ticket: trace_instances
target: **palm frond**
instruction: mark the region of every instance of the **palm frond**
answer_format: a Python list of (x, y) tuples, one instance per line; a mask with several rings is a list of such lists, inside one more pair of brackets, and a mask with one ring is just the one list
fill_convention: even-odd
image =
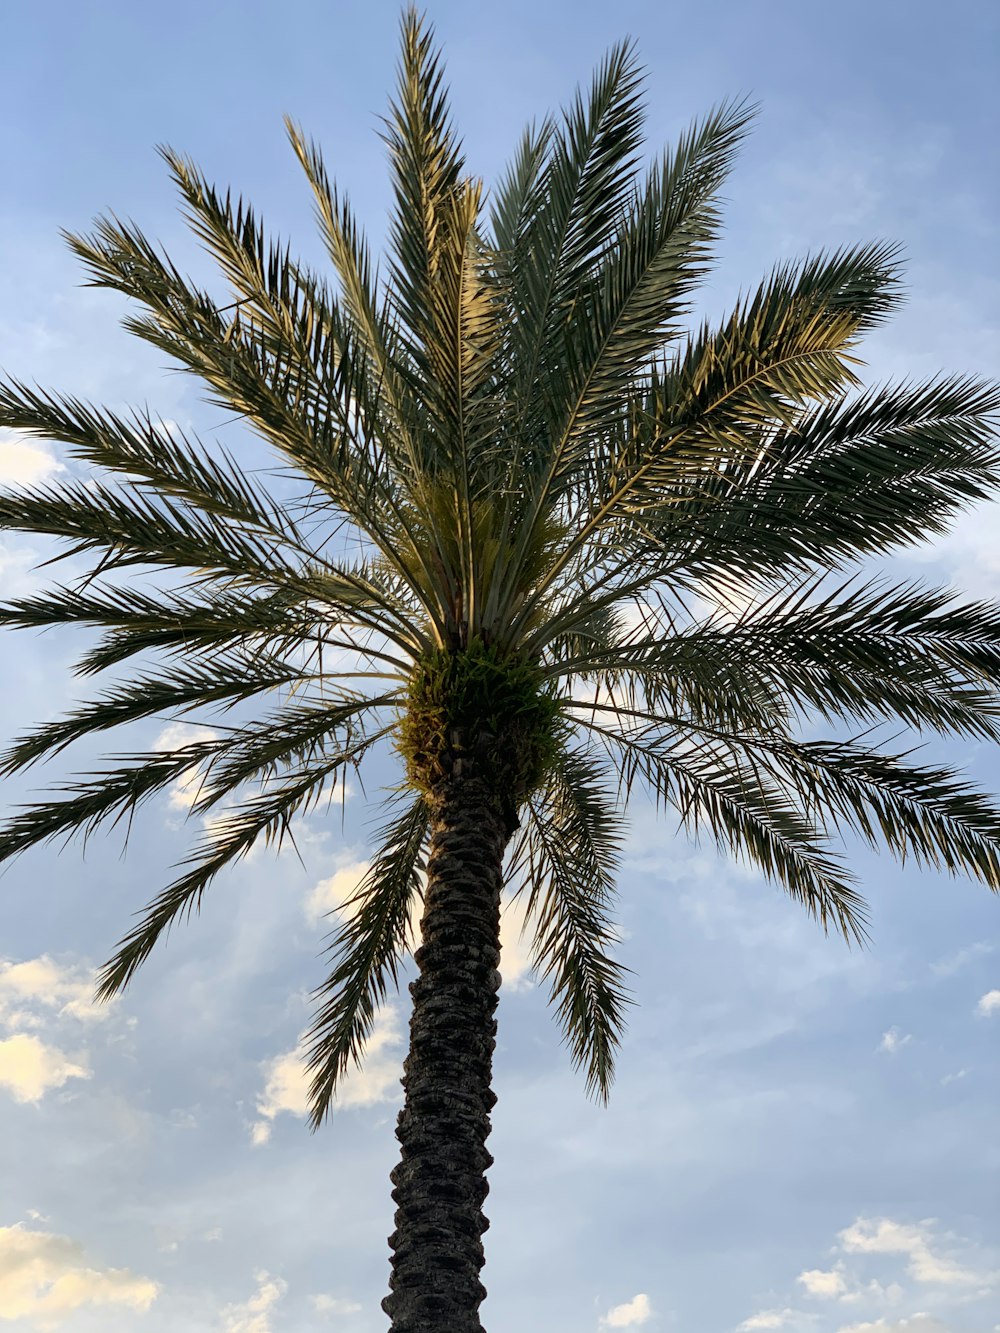
[(602, 785), (600, 770), (586, 751), (564, 749), (550, 769), (545, 786), (527, 803), (525, 832), (513, 855), (509, 874), (524, 869), (527, 923), (534, 934), (532, 962), (543, 977), (551, 978), (550, 995), (576, 1067), (584, 1067), (588, 1091), (606, 1103), (614, 1073), (615, 1050), (624, 1031), (624, 1011), (629, 1000), (624, 985), (625, 968), (609, 955), (617, 939), (609, 914), (614, 897), (621, 836), (619, 816)]
[[(367, 373), (356, 378), (377, 395), (368, 402), (363, 418), (374, 423), (386, 412), (392, 429), (366, 437), (376, 448), (387, 452), (398, 469), (413, 483), (418, 475), (418, 459), (410, 434), (419, 412), (407, 379), (411, 368), (403, 361), (396, 332), (384, 306), (379, 304), (377, 275), (373, 271), (368, 247), (347, 200), (339, 197), (327, 174), (320, 149), (287, 117), (286, 129), (293, 148), (305, 172), (314, 196), (317, 220), (331, 260), (339, 279), (356, 357)], [(396, 449), (397, 437), (403, 447)]]
[(997, 740), (1000, 724), (1000, 607), (986, 603), (959, 603), (951, 592), (874, 581), (831, 588), (809, 578), (746, 608), (735, 621), (721, 615), (673, 632), (600, 645), (582, 645), (577, 658), (553, 662), (547, 673), (555, 678), (582, 674), (616, 680), (648, 709), (697, 725), (734, 725), (766, 731), (814, 713), (828, 720), (875, 721), (893, 717), (915, 727)]
[(214, 660), (210, 666), (176, 665), (167, 676), (140, 673), (66, 716), (18, 737), (0, 756), (0, 776), (7, 776), (57, 754), (82, 737), (162, 713), (180, 714), (211, 706), (232, 707), (261, 693), (302, 681), (303, 673), (301, 666), (257, 655), (251, 656), (231, 652)]
[(31, 848), (61, 837), (68, 841), (78, 835), (86, 839), (109, 818), (115, 827), (126, 815), (129, 820), (136, 809), (152, 796), (212, 758), (227, 743), (223, 737), (210, 740), (193, 741), (172, 750), (123, 756), (128, 762), (122, 767), (84, 776), (63, 785), (64, 799), (42, 802), (23, 807), (0, 828), (0, 862), (10, 859)]
[(910, 755), (885, 754), (850, 742), (785, 742), (772, 746), (756, 745), (758, 762), (767, 763), (781, 780), (794, 782), (804, 804), (818, 819), (833, 819), (876, 846), (883, 842), (903, 862), (910, 856), (919, 864), (955, 875), (966, 874), (1000, 892), (1000, 806), (977, 790), (950, 767), (913, 764)]
[(922, 383), (878, 386), (855, 397), (838, 397), (764, 438), (759, 454), (733, 459), (685, 493), (665, 492), (659, 513), (648, 511), (642, 517), (646, 531), (668, 541), (668, 552), (657, 549), (652, 558), (662, 577), (710, 573), (763, 576), (794, 569), (838, 569), (859, 557), (889, 552), (900, 545), (942, 535), (961, 507), (996, 494), (1000, 479), (994, 436), (1000, 412), (1000, 389), (973, 377), (943, 376)]
[(429, 826), (429, 810), (419, 795), (402, 814), (384, 827), (379, 836), (381, 847), (351, 899), (343, 906), (343, 919), (328, 951), (334, 960), (330, 974), (315, 993), (322, 1002), (307, 1036), (312, 1042), (307, 1065), (314, 1078), (310, 1088), (310, 1123), (317, 1129), (329, 1112), (338, 1086), (352, 1063), (360, 1065), (379, 1005), (385, 1000), (390, 981), (398, 989), (398, 965), (407, 949), (407, 932), (412, 900), (420, 894), (424, 852)]
[(549, 488), (561, 495), (567, 481), (583, 469), (582, 486), (591, 485), (594, 428), (600, 436), (610, 411), (618, 411), (622, 384), (647, 371), (652, 357), (682, 333), (681, 321), (691, 289), (707, 273), (710, 249), (719, 225), (717, 195), (755, 111), (743, 101), (722, 106), (684, 136), (673, 154), (668, 153), (650, 172), (643, 189), (616, 224), (605, 259), (575, 295), (572, 313), (562, 328), (561, 364), (565, 367), (567, 414), (556, 436), (534, 504), (541, 513), (549, 506)]
[(323, 695), (298, 704), (288, 704), (248, 725), (229, 729), (225, 746), (209, 763), (192, 810), (203, 814), (250, 781), (266, 782), (279, 776), (291, 766), (335, 761), (338, 768), (356, 768), (367, 751), (393, 730), (393, 721), (366, 730), (366, 717), (398, 703), (402, 691), (389, 691), (377, 696), (325, 685)]
[(214, 457), (194, 438), (188, 436), (175, 425), (154, 422), (148, 412), (132, 412), (130, 420), (67, 397), (53, 395), (10, 379), (0, 382), (0, 426), (27, 432), (68, 446), (69, 455), (91, 464), (121, 473), (148, 485), (155, 493), (169, 496), (212, 515), (261, 531), (282, 546), (301, 546), (302, 539), (290, 512), (251, 480), (232, 458), (220, 448)]
[(205, 829), (199, 842), (181, 864), (192, 867), (159, 893), (148, 906), (140, 922), (120, 942), (116, 953), (101, 967), (96, 995), (101, 1002), (121, 992), (153, 949), (161, 936), (179, 916), (188, 916), (199, 907), (205, 890), (220, 871), (245, 856), (261, 839), (279, 848), (289, 834), (293, 817), (314, 803), (324, 783), (343, 764), (338, 756), (285, 776), (280, 787), (243, 800), (239, 806), (215, 817)]
[(810, 404), (838, 396), (857, 383), (851, 353), (861, 333), (886, 317), (898, 301), (897, 247), (875, 243), (780, 266), (716, 331), (705, 327), (651, 382), (642, 416), (632, 414), (627, 438), (612, 430), (602, 461), (597, 439), (589, 502), (582, 507), (580, 519), (516, 619), (517, 628), (528, 622), (550, 590), (562, 591), (567, 572), (592, 544), (601, 545), (601, 529), (612, 526), (619, 546), (631, 521), (643, 534), (646, 510), (658, 512), (670, 499), (730, 466), (730, 461), (756, 457), (762, 450), (761, 436), (782, 425), (792, 425)]
[(676, 809), (685, 828), (696, 840), (704, 830), (724, 852), (743, 856), (802, 905), (826, 932), (832, 926), (848, 941), (866, 941), (866, 907), (849, 874), (830, 850), (823, 833), (786, 790), (766, 776), (759, 767), (743, 759), (724, 740), (693, 734), (630, 735), (627, 729), (590, 722), (587, 728), (603, 741), (619, 765), (621, 789), (627, 795), (637, 779), (645, 783), (664, 807)]
[(400, 323), (400, 335), (417, 363), (422, 359), (422, 348), (437, 322), (437, 270), (442, 244), (447, 247), (451, 240), (453, 203), (461, 183), (464, 162), (461, 148), (453, 132), (439, 53), (435, 50), (433, 30), (412, 7), (405, 12), (401, 26), (401, 52), (396, 100), (391, 104), (384, 135), (389, 151), (391, 181), (395, 204), (390, 224), (391, 290)]

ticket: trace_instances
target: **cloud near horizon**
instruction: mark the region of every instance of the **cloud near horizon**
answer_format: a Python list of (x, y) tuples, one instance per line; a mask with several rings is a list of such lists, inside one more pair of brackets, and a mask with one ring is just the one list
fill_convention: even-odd
[(158, 1283), (124, 1269), (94, 1267), (86, 1261), (84, 1246), (68, 1237), (18, 1225), (0, 1228), (0, 1321), (27, 1321), (19, 1326), (47, 1330), (59, 1328), (72, 1313), (86, 1306), (124, 1306), (141, 1313), (148, 1311), (159, 1291)]

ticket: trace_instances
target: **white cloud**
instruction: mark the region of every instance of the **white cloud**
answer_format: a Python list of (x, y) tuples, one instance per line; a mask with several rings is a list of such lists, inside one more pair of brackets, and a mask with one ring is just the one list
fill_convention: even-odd
[(500, 969), (503, 987), (508, 991), (517, 993), (533, 989), (535, 983), (531, 960), (532, 933), (530, 923), (525, 929), (527, 896), (523, 893), (516, 897), (504, 895), (501, 902), (500, 938), (501, 956)]
[(947, 1086), (966, 1077), (970, 1071), (966, 1067), (955, 1072), (944, 1075), (940, 1081), (941, 1086)]
[(148, 1310), (158, 1292), (157, 1283), (122, 1269), (102, 1269), (87, 1265), (82, 1245), (67, 1237), (24, 1228), (19, 1226), (0, 1228), (0, 1321), (28, 1321), (28, 1326), (43, 1329), (56, 1329), (75, 1311), (85, 1306), (126, 1306), (141, 1313)]
[(759, 1330), (767, 1330), (783, 1328), (793, 1320), (801, 1320), (800, 1312), (787, 1308), (760, 1312), (743, 1321), (738, 1327), (738, 1333), (755, 1333)]
[(279, 1277), (273, 1277), (264, 1271), (259, 1271), (254, 1275), (258, 1285), (256, 1293), (247, 1302), (225, 1306), (222, 1312), (223, 1328), (226, 1333), (271, 1333), (270, 1313), (273, 1307), (284, 1295), (288, 1284)]
[(977, 1011), (980, 1015), (987, 1016), (991, 1015), (995, 1012), (1000, 1011), (1000, 989), (994, 989), (984, 994), (979, 1000), (977, 1006)]
[(311, 1301), (315, 1310), (319, 1313), (342, 1315), (348, 1315), (360, 1312), (363, 1308), (360, 1303), (326, 1294), (319, 1294), (311, 1296)]
[(33, 486), (46, 481), (54, 474), (64, 470), (63, 464), (55, 457), (44, 443), (22, 432), (0, 428), (0, 487), (16, 487)]
[(84, 1020), (96, 1020), (106, 1017), (109, 1011), (107, 1007), (93, 1002), (94, 976), (90, 969), (80, 966), (62, 966), (46, 954), (36, 958), (19, 962), (0, 960), (0, 1020), (11, 1026), (35, 1026), (29, 1011), (32, 1007), (53, 1011), (60, 1017), (66, 1016)]
[(88, 967), (60, 964), (46, 954), (32, 959), (20, 961), (0, 960), (0, 1023), (9, 1034), (0, 1041), (0, 1084), (20, 1103), (37, 1103), (50, 1090), (63, 1086), (70, 1078), (90, 1078), (84, 1056), (71, 1057), (56, 1045), (37, 1035), (42, 1028), (68, 1020), (91, 1022), (107, 1017), (111, 1009), (93, 1002), (94, 975)]
[(863, 1284), (845, 1292), (840, 1298), (843, 1304), (856, 1304), (863, 1302), (882, 1304), (896, 1304), (903, 1298), (904, 1292), (901, 1285), (894, 1282), (884, 1285), (875, 1279), (870, 1279), (867, 1284)]
[(653, 1311), (648, 1295), (640, 1292), (627, 1302), (612, 1308), (600, 1319), (601, 1328), (616, 1328), (637, 1327), (646, 1323), (652, 1315)]
[(912, 1034), (901, 1034), (900, 1029), (894, 1026), (883, 1034), (878, 1049), (885, 1052), (892, 1054), (913, 1041)]
[[(367, 1043), (363, 1067), (351, 1069), (343, 1079), (333, 1102), (333, 1109), (370, 1106), (378, 1103), (395, 1101), (398, 1095), (402, 1063), (401, 1047), (403, 1039), (396, 1007), (388, 1004), (377, 1015), (372, 1033)], [(257, 1103), (257, 1113), (261, 1118), (251, 1126), (251, 1142), (259, 1146), (269, 1141), (273, 1120), (284, 1111), (302, 1118), (307, 1114), (310, 1077), (306, 1069), (302, 1042), (296, 1048), (277, 1057), (269, 1063), (265, 1088)]]
[(854, 1224), (839, 1233), (839, 1241), (846, 1252), (892, 1254), (907, 1256), (907, 1272), (918, 1282), (943, 1285), (964, 1285), (980, 1283), (983, 1276), (931, 1251), (930, 1221), (915, 1225), (904, 1225), (884, 1218), (878, 1219), (859, 1218)]
[(837, 1333), (953, 1333), (949, 1326), (925, 1313), (917, 1313), (910, 1317), (889, 1322), (883, 1318), (872, 1321), (842, 1326)]
[(37, 1103), (51, 1089), (60, 1087), (72, 1078), (90, 1078), (90, 1071), (57, 1048), (43, 1042), (36, 1036), (23, 1033), (16, 1034), (0, 1042), (0, 1086), (8, 1089), (16, 1101), (23, 1103)]
[(318, 882), (306, 899), (305, 909), (308, 919), (315, 924), (330, 913), (344, 914), (346, 904), (353, 895), (370, 867), (369, 861), (360, 860), (343, 865), (330, 876)]
[(840, 1296), (847, 1290), (847, 1285), (841, 1268), (836, 1268), (832, 1270), (807, 1270), (800, 1274), (796, 1280), (801, 1284), (810, 1296), (829, 1298)]

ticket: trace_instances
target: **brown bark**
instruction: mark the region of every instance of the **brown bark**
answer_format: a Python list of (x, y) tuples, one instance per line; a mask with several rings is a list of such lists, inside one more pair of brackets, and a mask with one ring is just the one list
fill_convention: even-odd
[(483, 1333), (478, 1311), (486, 1292), (478, 1276), (485, 1260), (481, 1237), (489, 1225), (481, 1209), (488, 1192), (486, 1172), (493, 1160), (486, 1148), (495, 1096), (491, 1088), (499, 970), (499, 910), (503, 853), (511, 831), (494, 787), (467, 759), (459, 761), (435, 791), (421, 945), (415, 956), (420, 975), (410, 988), (413, 1001), (409, 1053), (404, 1066), (405, 1101), (396, 1126), (402, 1157), (392, 1174), (396, 1229), (388, 1240), (392, 1249), (390, 1293), (381, 1304), (391, 1320), (391, 1333)]

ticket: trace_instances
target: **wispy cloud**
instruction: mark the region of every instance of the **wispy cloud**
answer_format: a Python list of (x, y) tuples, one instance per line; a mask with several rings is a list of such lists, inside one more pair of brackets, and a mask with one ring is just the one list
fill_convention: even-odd
[(785, 1329), (800, 1323), (808, 1317), (796, 1310), (787, 1307), (782, 1309), (774, 1309), (758, 1312), (742, 1322), (738, 1327), (738, 1333), (761, 1333), (765, 1330)]
[(909, 1317), (890, 1321), (883, 1318), (871, 1321), (841, 1326), (837, 1333), (953, 1333), (951, 1326), (925, 1313), (917, 1313)]
[(902, 1034), (899, 1028), (895, 1026), (883, 1033), (878, 1049), (883, 1052), (893, 1054), (913, 1041), (913, 1034)]
[(931, 964), (931, 971), (935, 977), (943, 979), (955, 975), (976, 960), (994, 952), (995, 947), (990, 941), (978, 941), (972, 944), (947, 955), (941, 959)]
[(946, 1074), (940, 1079), (940, 1086), (946, 1086), (963, 1079), (968, 1076), (969, 1070), (964, 1068), (954, 1072)]
[(977, 1006), (977, 1013), (983, 1016), (989, 1016), (1000, 1011), (1000, 989), (993, 989), (980, 997)]
[(310, 1299), (316, 1312), (325, 1314), (346, 1315), (358, 1313), (363, 1309), (362, 1305), (355, 1301), (326, 1294), (315, 1294)]

